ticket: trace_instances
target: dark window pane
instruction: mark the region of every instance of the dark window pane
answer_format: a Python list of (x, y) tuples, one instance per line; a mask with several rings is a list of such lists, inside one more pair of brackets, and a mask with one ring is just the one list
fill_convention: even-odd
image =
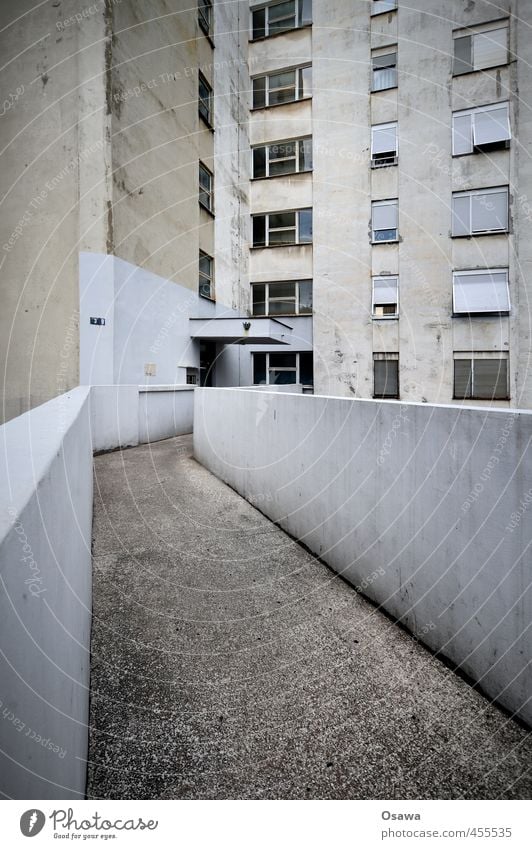
[(212, 265), (213, 261), (211, 257), (200, 253), (199, 262), (199, 269), (201, 274), (210, 277), (212, 276)]
[(253, 175), (255, 178), (264, 177), (266, 176), (266, 149), (267, 148), (263, 147), (253, 149)]
[(295, 212), (285, 212), (281, 213), (274, 213), (270, 214), (269, 219), (269, 225), (270, 231), (272, 228), (295, 227)]
[(299, 98), (307, 97), (311, 96), (312, 92), (312, 69), (311, 66), (299, 69)]
[(270, 161), (269, 166), (269, 176), (276, 176), (289, 173), (294, 173), (296, 169), (296, 162), (295, 158), (291, 159), (276, 161)]
[(266, 353), (257, 353), (253, 355), (253, 384), (266, 384)]
[(312, 243), (312, 209), (306, 209), (299, 212), (299, 243)]
[(253, 108), (260, 108), (266, 106), (266, 79), (267, 78), (263, 77), (253, 79)]
[(253, 303), (253, 315), (266, 315), (265, 292), (265, 285), (252, 285)]
[(453, 74), (457, 75), (468, 72), (472, 70), (471, 53), (471, 39), (470, 35), (465, 37), (454, 39), (454, 53)]
[(265, 9), (259, 9), (261, 10), (254, 11), (252, 15), (253, 39), (261, 38), (265, 36)]
[(269, 105), (274, 105), (289, 102), (295, 101), (295, 86), (289, 86), (291, 87), (274, 90), (270, 89), (269, 96)]
[(285, 142), (269, 145), (269, 156), (270, 162), (273, 160), (289, 157), (295, 157), (296, 151), (296, 142), (293, 141), (289, 142)]
[(265, 237), (265, 218), (264, 214), (259, 216), (253, 216), (253, 246), (263, 246), (266, 244)]
[(299, 0), (299, 24), (302, 25), (312, 23), (312, 0)]
[(270, 353), (270, 368), (296, 368), (296, 353)]
[(312, 313), (312, 281), (299, 281), (299, 313), (308, 314)]
[(313, 385), (313, 356), (312, 352), (304, 352), (299, 354), (300, 360), (300, 383), (306, 385)]
[(472, 384), (471, 379), (471, 360), (467, 359), (454, 359), (454, 397), (457, 399), (465, 399), (471, 397)]
[(270, 369), (269, 376), (269, 380), (270, 384), (282, 385), (295, 384), (297, 375), (295, 369), (292, 371), (278, 371)]
[(289, 282), (278, 282), (269, 284), (269, 298), (295, 298), (295, 283)]
[(270, 74), (269, 79), (269, 86), (270, 90), (272, 89), (290, 86), (295, 86), (295, 71), (285, 71), (280, 73)]
[(269, 235), (269, 245), (290, 244), (294, 244), (296, 241), (296, 232), (295, 227), (285, 230), (270, 230)]
[(291, 315), (295, 313), (295, 299), (286, 301), (281, 300), (279, 301), (272, 301), (270, 297), (269, 304), (269, 315)]
[(374, 396), (383, 398), (388, 397), (396, 398), (398, 395), (398, 360), (374, 360)]
[(374, 231), (374, 241), (378, 242), (379, 241), (388, 241), (397, 239), (397, 229), (390, 229), (388, 230), (378, 230)]
[(299, 165), (300, 171), (307, 171), (312, 170), (313, 165), (312, 152), (312, 139), (304, 139), (299, 142)]

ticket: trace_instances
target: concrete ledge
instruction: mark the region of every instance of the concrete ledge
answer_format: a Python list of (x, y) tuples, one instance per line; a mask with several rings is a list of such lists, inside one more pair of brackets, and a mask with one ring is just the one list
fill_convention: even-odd
[(532, 435), (532, 414), (526, 411), (360, 400), (233, 389), (195, 390), (194, 451), (197, 459), (302, 542), (371, 599), (383, 607), (429, 647), (447, 657), (479, 685), (486, 694), (527, 722), (532, 723), (532, 670), (529, 663), (532, 652), (532, 596), (527, 553), (532, 542), (532, 523), (526, 511), (532, 511), (532, 491), (528, 468)]

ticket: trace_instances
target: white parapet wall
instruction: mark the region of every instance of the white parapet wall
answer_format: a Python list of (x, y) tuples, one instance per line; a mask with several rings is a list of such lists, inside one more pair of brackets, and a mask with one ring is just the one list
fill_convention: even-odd
[(152, 385), (148, 386), (126, 385), (104, 385), (91, 387), (90, 400), (91, 426), (93, 451), (100, 452), (120, 447), (125, 448), (192, 432), (193, 422), (193, 399), (194, 387), (185, 385)]
[(88, 725), (91, 601), (92, 458), (88, 387), (79, 387), (0, 426), (0, 792), (13, 799), (82, 799), (85, 792)]
[(194, 450), (196, 459), (233, 487), (412, 632), (420, 640), (474, 680), (488, 696), (528, 723), (532, 722), (530, 695), (532, 688), (532, 599), (530, 564), (532, 533), (532, 478), (530, 471), (532, 428), (532, 412), (349, 399), (231, 389), (199, 389), (195, 391)]
[(145, 387), (111, 386), (79, 387), (0, 426), (0, 793), (14, 799), (77, 799), (85, 795), (88, 734), (91, 605), (91, 542), (93, 489), (92, 452), (116, 449), (192, 431), (193, 387), (183, 386)]

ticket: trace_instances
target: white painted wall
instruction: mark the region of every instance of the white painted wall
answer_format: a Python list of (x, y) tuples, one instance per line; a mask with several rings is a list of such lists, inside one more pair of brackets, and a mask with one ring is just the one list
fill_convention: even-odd
[(91, 588), (92, 458), (87, 387), (79, 387), (1, 426), (0, 431), (0, 606), (0, 792), (16, 799), (83, 798), (85, 790), (89, 688)]
[(531, 671), (525, 669), (532, 652), (532, 636), (526, 630), (532, 618), (529, 566), (532, 537), (530, 477), (527, 473), (532, 435), (532, 412), (525, 411), (373, 401), (227, 389), (197, 389), (195, 394), (194, 449), (197, 459), (251, 501), (260, 494), (264, 512), (405, 625), (433, 650), (439, 651), (479, 684), (488, 695), (530, 723), (532, 708), (524, 704), (532, 689)]
[(138, 415), (139, 443), (145, 443), (152, 442), (191, 432), (193, 425), (193, 396), (195, 390), (191, 387), (152, 387), (139, 387), (138, 398)]

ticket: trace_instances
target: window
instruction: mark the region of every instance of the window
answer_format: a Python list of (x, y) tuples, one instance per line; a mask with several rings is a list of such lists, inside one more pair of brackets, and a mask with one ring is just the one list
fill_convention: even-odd
[(252, 284), (253, 316), (268, 315), (303, 315), (312, 313), (312, 280), (302, 280), (300, 281), (278, 281), (266, 283), (258, 283)]
[(372, 202), (372, 242), (389, 242), (398, 240), (398, 199), (379, 201)]
[(261, 108), (296, 101), (311, 96), (311, 88), (312, 70), (310, 65), (288, 70), (253, 78), (253, 108)]
[(213, 177), (211, 172), (200, 161), (199, 166), (199, 204), (212, 213), (214, 210)]
[(374, 168), (397, 164), (398, 148), (397, 127), (397, 123), (380, 124), (372, 126), (371, 131), (371, 166)]
[(312, 139), (309, 137), (304, 139), (277, 142), (267, 145), (253, 148), (253, 178), (269, 177), (312, 170)]
[(290, 0), (286, 2), (274, 3), (264, 7), (252, 10), (252, 39), (258, 39), (307, 25), (312, 23), (312, 0)]
[(508, 187), (488, 189), (453, 193), (452, 200), (452, 236), (467, 236), (479, 233), (487, 233), (508, 232)]
[(397, 51), (389, 52), (389, 48), (384, 54), (381, 50), (372, 52), (372, 91), (378, 91), (396, 87), (397, 85)]
[(204, 297), (214, 299), (214, 261), (212, 257), (200, 250), (199, 255), (199, 294)]
[(374, 387), (373, 398), (399, 398), (399, 379), (398, 374), (399, 358), (397, 353), (376, 353), (373, 355), (374, 363)]
[(253, 225), (253, 247), (262, 247), (279, 245), (307, 244), (312, 242), (312, 209), (303, 209), (303, 210), (256, 215), (252, 217)]
[(212, 0), (198, 0), (198, 21), (201, 28), (207, 36), (211, 36), (212, 30)]
[(387, 12), (394, 11), (397, 7), (397, 0), (371, 0), (370, 5), (370, 13), (372, 16)]
[(485, 269), (470, 271), (458, 271), (453, 273), (453, 314), (494, 313), (508, 313), (510, 309), (510, 304), (507, 269)]
[(506, 352), (497, 352), (496, 354), (488, 353), (454, 353), (454, 398), (462, 400), (471, 399), (486, 400), (509, 399), (508, 380), (508, 360)]
[(494, 24), (492, 29), (473, 32), (462, 31), (454, 36), (454, 51), (453, 74), (458, 75), (475, 71), (507, 64), (508, 60), (508, 25)]
[(509, 104), (506, 102), (453, 113), (452, 122), (453, 156), (494, 149), (508, 146), (511, 135), (509, 120)]
[(198, 368), (188, 367), (186, 369), (186, 385), (198, 385)]
[(302, 384), (308, 386), (313, 386), (313, 357), (312, 352), (291, 353), (285, 352), (281, 353), (253, 353), (253, 384), (258, 385), (275, 385)]
[(373, 277), (373, 295), (372, 312), (374, 317), (379, 318), (395, 318), (398, 314), (398, 277), (394, 276), (386, 276), (382, 277)]
[(199, 72), (199, 93), (198, 108), (200, 117), (206, 122), (209, 127), (212, 127), (212, 96), (213, 92), (211, 87), (203, 75)]

